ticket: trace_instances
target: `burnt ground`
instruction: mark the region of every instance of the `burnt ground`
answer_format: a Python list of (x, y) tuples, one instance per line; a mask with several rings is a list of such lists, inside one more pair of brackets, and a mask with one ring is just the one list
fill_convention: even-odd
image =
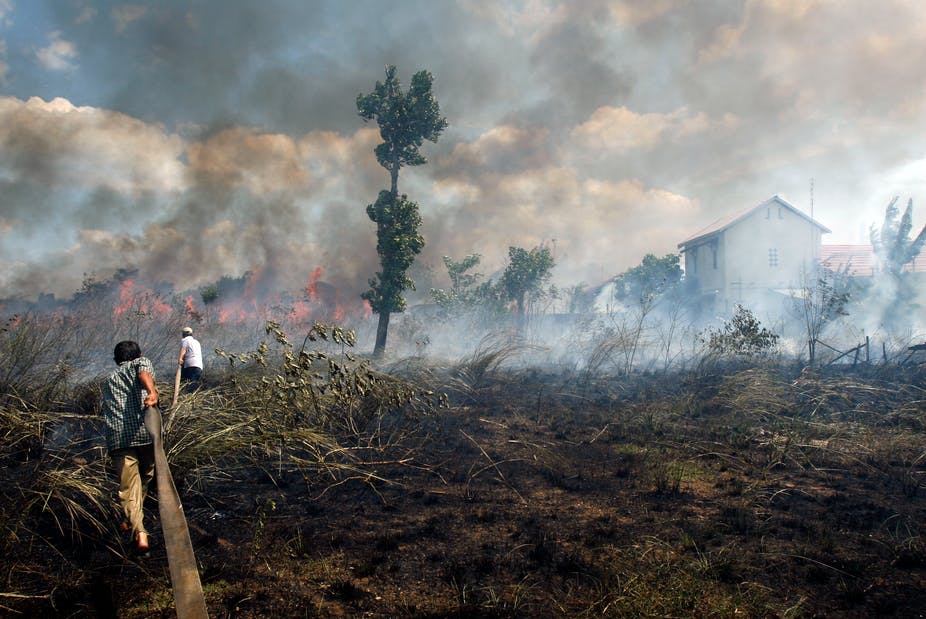
[[(724, 378), (659, 377), (615, 378), (582, 384), (579, 378), (524, 372), (499, 374), (425, 421), (418, 435), (395, 449), (393, 463), (366, 467), (379, 477), (362, 473), (333, 485), (266, 462), (264, 469), (238, 470), (204, 479), (178, 476), (211, 617), (814, 617), (922, 616), (926, 609), (926, 493), (923, 389), (860, 376), (772, 376), (753, 369)], [(30, 592), (24, 583), (32, 581), (34, 598), (0, 598), (6, 616), (175, 617), (154, 499), (149, 499), (154, 548), (147, 559), (121, 557), (123, 546), (105, 538), (70, 549), (65, 541), (33, 549), (33, 575), (25, 564), (10, 572), (5, 590)]]

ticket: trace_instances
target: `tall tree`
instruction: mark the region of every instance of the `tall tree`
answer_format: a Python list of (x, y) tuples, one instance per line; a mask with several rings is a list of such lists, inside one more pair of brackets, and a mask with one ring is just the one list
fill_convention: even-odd
[[(633, 368), (647, 326), (648, 318), (663, 298), (674, 300), (673, 307), (678, 309), (681, 304), (676, 294), (680, 289), (682, 272), (680, 267), (678, 254), (669, 254), (659, 259), (653, 254), (646, 254), (640, 265), (631, 268), (613, 279), (614, 290), (613, 297), (623, 306), (619, 320), (614, 323), (614, 328), (619, 337), (625, 362), (625, 370), (628, 374)], [(666, 313), (671, 316), (666, 329), (661, 334), (665, 339), (666, 350), (670, 345), (679, 312), (670, 311)]]
[(430, 72), (422, 70), (414, 74), (408, 92), (403, 92), (394, 66), (386, 66), (386, 82), (377, 81), (372, 94), (358, 95), (356, 103), (359, 115), (366, 121), (375, 119), (379, 126), (382, 142), (374, 150), (378, 162), (390, 173), (391, 185), (389, 191), (382, 191), (375, 203), (367, 207), (368, 216), (377, 224), (377, 247), (382, 269), (370, 283), (371, 289), (362, 295), (371, 303), (371, 309), (379, 315), (374, 357), (382, 356), (386, 343), (390, 314), (405, 309), (404, 290), (414, 289), (414, 283), (405, 273), (425, 243), (418, 231), (421, 221), (417, 205), (398, 193), (398, 178), (401, 167), (422, 165), (428, 161), (418, 152), (424, 140), (436, 142), (447, 124), (431, 91), (433, 78)]
[(538, 292), (550, 278), (552, 269), (555, 265), (551, 251), (547, 247), (539, 246), (529, 250), (517, 247), (509, 247), (509, 264), (503, 273), (501, 282), (509, 300), (514, 301), (520, 322), (522, 322), (526, 311), (526, 302), (529, 295)]
[(897, 206), (898, 197), (894, 197), (886, 208), (884, 221), (879, 230), (872, 226), (870, 233), (873, 250), (879, 260), (882, 273), (887, 276), (888, 288), (882, 289), (881, 294), (887, 296), (889, 300), (883, 309), (882, 323), (891, 329), (909, 327), (911, 310), (916, 308), (916, 291), (908, 273), (903, 273), (903, 267), (917, 257), (926, 242), (926, 225), (912, 241), (910, 235), (912, 228), (912, 199), (910, 199), (902, 217)]
[(640, 265), (627, 270), (614, 278), (614, 297), (622, 302), (646, 304), (667, 292), (677, 288), (681, 284), (682, 273), (679, 263), (679, 254), (669, 254), (659, 259), (653, 254), (646, 254)]
[(375, 203), (367, 206), (367, 213), (371, 220), (377, 224), (378, 236), (377, 251), (380, 256), (381, 270), (369, 281), (370, 289), (361, 295), (368, 301), (372, 310), (380, 316), (374, 356), (382, 356), (385, 346), (390, 313), (404, 311), (407, 303), (402, 293), (408, 289), (415, 289), (414, 282), (405, 274), (424, 245), (424, 239), (418, 232), (421, 222), (418, 206), (403, 194), (396, 199), (391, 192), (383, 190)]
[(896, 277), (901, 274), (903, 266), (917, 257), (926, 242), (926, 225), (913, 240), (909, 239), (912, 228), (912, 199), (909, 200), (903, 215), (898, 221), (899, 209), (896, 204), (899, 198), (895, 196), (887, 206), (884, 221), (880, 229), (871, 228), (870, 235), (873, 249), (880, 261), (882, 269), (887, 273)]

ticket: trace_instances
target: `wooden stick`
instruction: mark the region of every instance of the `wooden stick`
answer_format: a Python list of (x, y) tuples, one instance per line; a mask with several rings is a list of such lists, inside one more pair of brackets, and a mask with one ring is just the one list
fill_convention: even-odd
[(182, 368), (179, 364), (175, 375), (174, 386), (174, 390), (172, 400), (170, 407), (172, 411), (173, 410), (177, 402), (180, 387), (181, 373)]

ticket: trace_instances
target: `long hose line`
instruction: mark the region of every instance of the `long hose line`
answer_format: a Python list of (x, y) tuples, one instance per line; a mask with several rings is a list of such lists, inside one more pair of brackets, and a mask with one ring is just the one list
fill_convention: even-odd
[(167, 458), (163, 446), (161, 411), (155, 407), (149, 407), (145, 409), (144, 425), (153, 439), (155, 456), (156, 478), (159, 511), (178, 619), (207, 619), (208, 615), (188, 526), (179, 496), (168, 466)]

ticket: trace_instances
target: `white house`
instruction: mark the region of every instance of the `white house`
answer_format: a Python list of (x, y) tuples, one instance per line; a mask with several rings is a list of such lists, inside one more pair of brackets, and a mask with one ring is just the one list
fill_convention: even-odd
[(713, 223), (679, 244), (679, 250), (683, 254), (686, 281), (691, 293), (698, 295), (707, 307), (719, 311), (728, 311), (737, 303), (751, 306), (777, 300), (782, 301), (815, 282), (817, 266), (820, 260), (822, 235), (832, 231), (776, 195), (766, 201)]

